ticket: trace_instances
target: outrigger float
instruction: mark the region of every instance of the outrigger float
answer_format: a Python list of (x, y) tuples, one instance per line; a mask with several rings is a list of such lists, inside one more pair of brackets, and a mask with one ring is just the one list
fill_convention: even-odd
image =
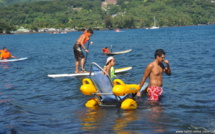
[[(87, 101), (85, 105), (85, 106), (89, 108), (93, 108), (99, 106), (120, 106), (121, 109), (127, 110), (131, 109), (135, 109), (137, 108), (137, 104), (135, 100), (134, 101), (136, 93), (139, 91), (139, 85), (135, 84), (125, 84), (122, 80), (118, 79), (116, 79), (112, 81), (107, 72), (104, 71), (99, 65), (94, 62), (91, 65), (90, 70), (90, 74), (89, 78), (84, 78), (82, 81), (83, 85), (80, 88), (81, 92), (85, 95), (93, 95), (94, 97)], [(149, 83), (143, 83), (145, 84), (141, 87), (140, 92), (142, 92), (147, 88), (148, 84)]]

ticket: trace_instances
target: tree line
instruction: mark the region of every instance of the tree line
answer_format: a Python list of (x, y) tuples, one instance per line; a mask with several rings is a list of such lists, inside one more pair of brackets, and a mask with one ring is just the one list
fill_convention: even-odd
[(0, 7), (4, 7), (9, 6), (15, 4), (22, 4), (31, 2), (40, 1), (50, 1), (48, 0), (0, 0)]
[(209, 0), (118, 0), (117, 5), (109, 5), (105, 8), (101, 8), (101, 0), (53, 0), (51, 1), (40, 1), (28, 3), (20, 4), (16, 4), (9, 6), (0, 8), (0, 33), (5, 32), (9, 32), (16, 29), (21, 26), (22, 26), (28, 29), (37, 31), (40, 28), (49, 28), (47, 27), (61, 28), (63, 29), (67, 27), (70, 28), (80, 29), (88, 27), (91, 27), (95, 29), (102, 29), (106, 28), (110, 29), (119, 28), (140, 28), (149, 27), (153, 25), (153, 21), (154, 15), (157, 20), (157, 24), (162, 27), (175, 26), (182, 26), (202, 24), (215, 24), (215, 3), (213, 3)]

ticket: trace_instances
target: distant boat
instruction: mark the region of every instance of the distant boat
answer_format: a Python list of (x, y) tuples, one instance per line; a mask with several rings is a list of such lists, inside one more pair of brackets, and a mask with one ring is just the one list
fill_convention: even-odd
[(121, 32), (118, 28), (114, 30), (116, 31), (114, 32)]
[(67, 32), (66, 31), (62, 31), (61, 34), (67, 34)]
[(150, 29), (158, 29), (160, 28), (156, 26), (156, 20), (154, 15), (154, 24), (151, 28), (150, 26)]

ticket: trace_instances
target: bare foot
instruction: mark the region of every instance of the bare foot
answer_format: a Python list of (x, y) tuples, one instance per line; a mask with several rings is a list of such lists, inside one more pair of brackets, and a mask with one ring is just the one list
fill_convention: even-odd
[(89, 72), (84, 69), (82, 69), (81, 73), (87, 73)]
[(81, 73), (90, 73), (88, 71), (84, 70), (85, 71), (81, 71)]

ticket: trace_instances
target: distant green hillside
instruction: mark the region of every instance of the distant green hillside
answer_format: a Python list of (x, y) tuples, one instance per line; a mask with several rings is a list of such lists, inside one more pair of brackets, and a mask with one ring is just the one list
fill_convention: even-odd
[(15, 4), (20, 4), (33, 2), (38, 1), (50, 1), (48, 0), (0, 0), (0, 7), (4, 7)]
[[(157, 24), (161, 27), (176, 26), (182, 26), (204, 24), (215, 24), (215, 3), (210, 0), (116, 0), (118, 1), (117, 5), (109, 5), (105, 8), (101, 8), (101, 0), (58, 0), (44, 1), (31, 2), (28, 0), (19, 0), (31, 3), (18, 4), (0, 8), (0, 23), (5, 24), (11, 26), (22, 26), (29, 29), (34, 30), (47, 27), (63, 28), (67, 27), (72, 28), (84, 28), (88, 27), (97, 28), (107, 28), (111, 29), (116, 28), (137, 28), (152, 27), (154, 20), (155, 15)], [(0, 24), (0, 34), (3, 29)], [(18, 0), (12, 0), (10, 4), (14, 1), (14, 2)], [(35, 0), (30, 0), (32, 1), (37, 1)]]

